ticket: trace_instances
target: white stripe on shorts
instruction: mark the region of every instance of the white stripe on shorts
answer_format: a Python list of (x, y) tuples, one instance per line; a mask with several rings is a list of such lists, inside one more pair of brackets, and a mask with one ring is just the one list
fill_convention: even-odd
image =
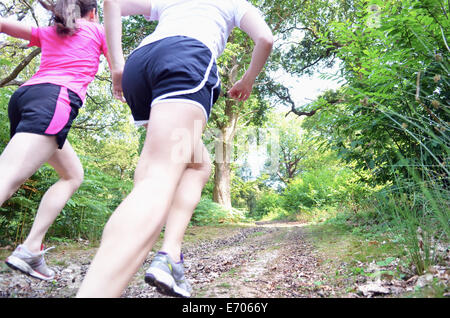
[(162, 95), (153, 100), (151, 106), (157, 102), (159, 102), (168, 98), (180, 95), (192, 94), (197, 92), (201, 90), (205, 85), (208, 80), (214, 61), (214, 56), (212, 56), (209, 64), (206, 71), (204, 78), (200, 84), (196, 87), (192, 89), (180, 91), (172, 92)]

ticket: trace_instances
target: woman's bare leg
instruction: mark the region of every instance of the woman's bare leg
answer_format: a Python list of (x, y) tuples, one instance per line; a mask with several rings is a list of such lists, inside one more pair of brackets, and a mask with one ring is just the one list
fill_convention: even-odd
[(176, 262), (180, 261), (181, 248), (185, 232), (194, 211), (201, 198), (202, 189), (209, 179), (211, 172), (211, 161), (206, 147), (202, 143), (202, 156), (201, 162), (189, 164), (184, 172), (180, 181), (172, 204), (168, 215), (165, 227), (163, 244), (161, 250), (166, 253)]
[[(101, 244), (76, 297), (119, 297), (133, 276), (142, 264), (159, 235), (161, 229), (165, 222), (177, 188), (180, 180), (194, 151), (194, 147), (200, 142), (201, 132), (195, 131), (195, 122), (202, 122), (201, 129), (205, 126), (205, 119), (202, 110), (196, 106), (184, 103), (162, 103), (153, 106), (151, 114), (144, 147), (135, 172), (135, 184), (133, 190), (114, 212), (104, 229)], [(176, 136), (184, 136), (186, 143), (182, 146), (184, 158), (177, 157), (173, 150), (180, 148), (180, 141), (172, 137)]]
[(23, 244), (27, 247), (29, 251), (35, 253), (39, 252), (43, 240), (49, 228), (62, 210), (68, 201), (81, 185), (83, 180), (84, 173), (83, 168), (78, 157), (68, 141), (66, 141), (62, 149), (56, 151), (52, 157), (47, 161), (56, 171), (60, 178), (54, 185), (47, 190), (42, 199), (35, 218), (33, 225), (29, 234)]
[(0, 157), (0, 206), (15, 193), (20, 186), (30, 177), (54, 154), (57, 149), (56, 137), (52, 136), (48, 136), (29, 133), (16, 133), (12, 138), (4, 150)]

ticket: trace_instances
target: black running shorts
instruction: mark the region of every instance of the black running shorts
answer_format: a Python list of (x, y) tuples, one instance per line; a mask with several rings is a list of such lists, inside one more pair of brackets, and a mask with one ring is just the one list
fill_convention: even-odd
[(195, 39), (182, 36), (173, 36), (146, 45), (135, 50), (126, 61), (122, 81), (122, 85), (124, 96), (131, 109), (132, 114), (137, 125), (143, 125), (149, 121), (151, 106), (163, 102), (184, 102), (199, 106), (203, 111), (208, 121), (212, 106), (218, 98), (220, 93), (220, 82), (215, 59), (207, 46)]
[(62, 149), (73, 121), (78, 114), (79, 109), (83, 103), (77, 94), (63, 86), (48, 83), (25, 86), (21, 86), (12, 96), (9, 102), (8, 111), (10, 122), (10, 134), (12, 139), (15, 133), (22, 132), (52, 136), (56, 136), (58, 148)]

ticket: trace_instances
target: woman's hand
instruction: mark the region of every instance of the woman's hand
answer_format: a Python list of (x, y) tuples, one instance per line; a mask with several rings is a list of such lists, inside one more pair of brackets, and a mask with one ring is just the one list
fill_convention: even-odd
[(113, 83), (113, 96), (124, 103), (126, 103), (126, 101), (123, 95), (122, 84), (123, 67), (118, 69), (111, 70), (111, 74)]
[(229, 97), (239, 101), (243, 101), (247, 100), (250, 96), (253, 88), (254, 81), (248, 79), (244, 76), (242, 79), (237, 81), (234, 85), (229, 91), (228, 93)]

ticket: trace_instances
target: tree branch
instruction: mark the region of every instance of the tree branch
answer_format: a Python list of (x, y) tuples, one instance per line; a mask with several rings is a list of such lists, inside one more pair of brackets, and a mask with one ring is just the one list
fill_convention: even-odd
[(12, 43), (8, 41), (0, 41), (0, 50), (6, 47), (11, 47), (21, 49), (28, 49), (28, 48), (27, 44), (23, 43), (19, 44), (15, 43)]
[(9, 83), (16, 79), (16, 78), (20, 73), (35, 57), (41, 53), (41, 49), (40, 48), (36, 48), (16, 66), (16, 68), (5, 78), (0, 81), (0, 87), (3, 87), (9, 85)]
[(288, 116), (291, 112), (293, 113), (300, 117), (301, 116), (307, 116), (309, 117), (315, 115), (315, 113), (322, 107), (319, 107), (316, 109), (309, 111), (302, 111), (297, 109), (297, 105), (296, 104), (292, 99), (290, 95), (289, 89), (283, 86), (279, 85), (273, 85), (273, 84), (267, 86), (269, 91), (277, 97), (283, 102), (291, 106), (291, 110), (285, 115)]
[(5, 86), (20, 86), (24, 84), (25, 82), (23, 81), (13, 80), (4, 85)]
[(288, 182), (287, 182), (279, 171), (277, 171), (277, 175), (282, 182), (286, 185), (288, 185)]
[(33, 18), (36, 24), (36, 26), (40, 27), (39, 26), (39, 22), (35, 14), (34, 10), (30, 4), (26, 1), (25, 0), (21, 0), (21, 1), (29, 10), (30, 11)]
[(318, 111), (323, 107), (320, 107), (316, 109), (308, 112), (306, 111), (300, 111), (294, 108), (293, 108), (286, 114), (286, 118), (291, 112), (300, 117), (303, 116), (311, 117), (311, 116), (315, 115), (317, 111)]
[(90, 124), (82, 125), (78, 124), (72, 125), (73, 130), (74, 129), (90, 131), (99, 131), (103, 130), (108, 127), (111, 127), (115, 124), (113, 123), (109, 124), (99, 125), (96, 123), (92, 124)]

